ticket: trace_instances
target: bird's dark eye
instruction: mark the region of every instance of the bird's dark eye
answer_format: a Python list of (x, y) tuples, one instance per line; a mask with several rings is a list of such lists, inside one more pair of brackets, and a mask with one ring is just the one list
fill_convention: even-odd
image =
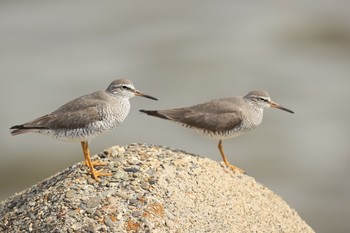
[(129, 90), (130, 88), (127, 86), (121, 86), (121, 88), (125, 90)]
[(259, 100), (265, 102), (266, 100), (267, 99), (261, 98), (259, 98)]

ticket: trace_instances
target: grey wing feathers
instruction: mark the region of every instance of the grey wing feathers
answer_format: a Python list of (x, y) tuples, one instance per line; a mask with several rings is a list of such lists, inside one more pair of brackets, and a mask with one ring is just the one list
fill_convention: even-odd
[(66, 129), (81, 128), (94, 121), (101, 120), (101, 118), (95, 109), (91, 107), (92, 108), (86, 109), (90, 111), (87, 113), (85, 109), (85, 111), (67, 112), (63, 114), (51, 114), (45, 115), (34, 120), (30, 122), (24, 123), (24, 124), (11, 127), (11, 129), (55, 129), (64, 128)]
[[(100, 94), (98, 91), (89, 95), (83, 96), (73, 100), (64, 105), (53, 112), (33, 120), (24, 124), (11, 127), (11, 129), (15, 129), (11, 134), (19, 134), (31, 129), (53, 129), (64, 128), (68, 129), (79, 128), (83, 127), (92, 122), (102, 120), (102, 116), (100, 115), (96, 106), (103, 104), (103, 100), (98, 98)], [(90, 98), (93, 96), (95, 98)], [(18, 130), (18, 132), (15, 131)]]
[[(169, 112), (158, 111), (161, 114), (163, 114), (177, 122), (184, 124), (186, 126), (207, 130), (215, 132), (220, 132), (230, 130), (240, 124), (241, 124), (240, 118), (235, 117), (235, 113), (217, 113), (199, 112), (187, 110), (184, 115), (180, 116), (172, 111), (169, 116)], [(180, 111), (181, 113), (184, 113), (184, 111)]]
[(164, 110), (153, 111), (149, 111), (143, 110), (147, 114), (181, 123), (189, 127), (194, 127), (215, 132), (228, 131), (238, 126), (243, 122), (239, 116), (239, 112), (231, 107), (223, 98), (222, 100), (216, 100), (215, 103), (209, 102), (185, 108), (180, 108)]

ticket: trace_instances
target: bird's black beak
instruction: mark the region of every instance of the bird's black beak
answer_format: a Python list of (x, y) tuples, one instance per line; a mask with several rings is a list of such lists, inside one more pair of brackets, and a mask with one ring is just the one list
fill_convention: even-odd
[(143, 93), (139, 92), (141, 91), (135, 90), (133, 91), (136, 96), (139, 96), (151, 99), (155, 100), (159, 100), (158, 99), (149, 95), (147, 95)]
[(269, 102), (270, 106), (270, 107), (280, 109), (288, 112), (294, 114), (294, 112), (293, 111), (282, 106), (272, 101)]

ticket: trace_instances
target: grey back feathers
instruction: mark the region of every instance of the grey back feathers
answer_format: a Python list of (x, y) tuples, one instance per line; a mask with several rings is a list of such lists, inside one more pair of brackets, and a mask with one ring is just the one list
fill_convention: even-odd
[(217, 133), (221, 133), (225, 131), (229, 131), (239, 126), (242, 122), (240, 115), (241, 113), (240, 109), (236, 107), (233, 103), (243, 101), (235, 96), (230, 98), (225, 98), (213, 100), (208, 102), (188, 107), (172, 109), (164, 110), (151, 111), (145, 110), (139, 110), (149, 115), (156, 116), (164, 119), (168, 119), (182, 124), (188, 127), (200, 129)]

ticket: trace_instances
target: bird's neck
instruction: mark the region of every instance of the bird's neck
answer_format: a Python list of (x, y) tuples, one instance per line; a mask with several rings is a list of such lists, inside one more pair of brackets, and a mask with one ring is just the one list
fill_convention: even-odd
[(250, 127), (250, 128), (254, 128), (258, 126), (262, 121), (263, 117), (263, 111), (264, 109), (262, 107), (258, 106), (254, 103), (250, 101), (247, 101), (248, 105), (249, 104), (250, 109), (251, 110), (246, 112), (246, 119), (250, 122), (248, 123)]

